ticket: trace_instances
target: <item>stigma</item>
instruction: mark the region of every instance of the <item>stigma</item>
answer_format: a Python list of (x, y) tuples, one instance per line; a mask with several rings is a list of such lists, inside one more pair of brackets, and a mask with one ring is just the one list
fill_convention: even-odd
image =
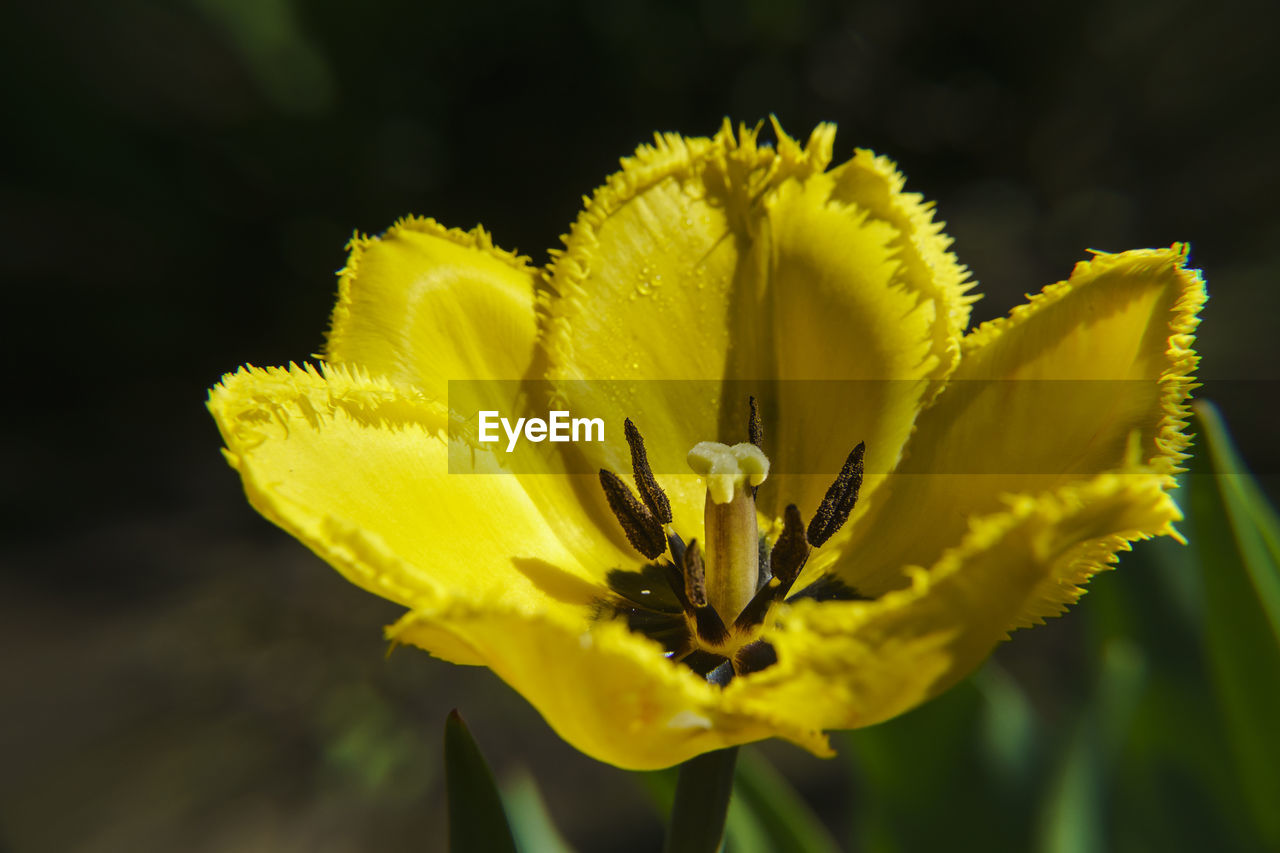
[(705, 481), (704, 532), (706, 546), (705, 587), (709, 603), (726, 622), (736, 619), (753, 597), (758, 586), (760, 553), (755, 491), (767, 478), (770, 463), (761, 448), (749, 443), (730, 445), (705, 441), (695, 445), (688, 453), (687, 463)]

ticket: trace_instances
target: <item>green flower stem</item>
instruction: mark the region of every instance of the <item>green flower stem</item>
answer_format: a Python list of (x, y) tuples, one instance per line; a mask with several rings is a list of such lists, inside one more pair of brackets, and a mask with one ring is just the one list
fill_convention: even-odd
[(720, 849), (733, 782), (738, 746), (700, 755), (681, 765), (664, 853), (713, 853)]

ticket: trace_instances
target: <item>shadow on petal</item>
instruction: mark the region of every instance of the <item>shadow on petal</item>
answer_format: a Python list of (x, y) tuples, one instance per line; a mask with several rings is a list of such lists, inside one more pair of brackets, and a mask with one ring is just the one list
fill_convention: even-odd
[(515, 568), (533, 583), (537, 588), (550, 597), (562, 603), (587, 606), (600, 597), (603, 592), (602, 589), (551, 563), (537, 558), (515, 557), (511, 561)]

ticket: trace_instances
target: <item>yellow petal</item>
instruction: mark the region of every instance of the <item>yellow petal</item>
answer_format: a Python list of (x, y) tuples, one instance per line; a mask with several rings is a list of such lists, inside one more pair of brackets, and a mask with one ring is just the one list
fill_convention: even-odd
[(885, 720), (932, 698), (975, 669), (1023, 613), (1079, 595), (1078, 585), (1090, 574), (1108, 565), (1133, 540), (1168, 532), (1178, 513), (1157, 475), (1141, 476), (1110, 474), (1035, 499), (1021, 498), (1007, 511), (976, 520), (959, 545), (943, 554), (931, 570), (914, 569), (911, 585), (870, 602), (799, 602), (781, 615), (774, 630), (765, 634), (778, 652), (779, 662), (773, 667), (729, 683), (723, 696), (727, 708), (745, 712), (762, 707), (786, 712), (795, 723), (816, 728), (854, 728)]
[(626, 769), (647, 770), (670, 766), (707, 751), (776, 736), (786, 738), (818, 754), (832, 754), (822, 733), (804, 729), (788, 718), (759, 710), (749, 713), (726, 712), (719, 703), (719, 691), (688, 669), (665, 659), (660, 646), (629, 631), (619, 622), (596, 623), (589, 629), (558, 614), (525, 610), (474, 600), (412, 613), (387, 630), (389, 638), (434, 650), (450, 643), (468, 649), (529, 701), (565, 741), (588, 755)]
[(471, 467), (462, 470), (456, 453), (451, 474), (444, 407), (381, 377), (371, 378), (338, 365), (321, 368), (245, 369), (227, 377), (211, 392), (209, 406), (223, 434), (228, 461), (241, 474), (249, 501), (268, 518), (298, 538), (357, 585), (406, 606), (421, 607), (457, 596), (489, 597), (506, 604), (561, 610), (583, 621), (602, 588), (598, 583), (608, 569), (633, 562), (635, 558), (611, 547), (577, 506), (573, 478), (550, 475), (513, 476), (501, 472), (489, 452), (470, 453)]
[(534, 295), (536, 272), (525, 259), (495, 248), (488, 234), (478, 227), (469, 233), (445, 228), (430, 219), (411, 218), (399, 221), (381, 237), (355, 237), (349, 245), (350, 256), (340, 278), (339, 295), (326, 348), (326, 358), (330, 363), (358, 365), (369, 373), (418, 388), (431, 400), (445, 400), (448, 380), (517, 380), (525, 377), (530, 368), (536, 334)]
[[(777, 480), (759, 495), (768, 515), (794, 500), (810, 513), (853, 444), (866, 440), (869, 466), (885, 471), (896, 459), (922, 401), (953, 367), (968, 309), (963, 274), (919, 199), (901, 192), (901, 180), (888, 163), (861, 152), (851, 163), (826, 174), (835, 128), (819, 125), (803, 147), (779, 130), (777, 149), (758, 146), (754, 130), (734, 134), (727, 125), (713, 139), (659, 136), (653, 146), (642, 147), (589, 201), (552, 266), (552, 297), (545, 306), (549, 374), (572, 400), (615, 423), (630, 415), (646, 437), (651, 464), (660, 475), (682, 471), (686, 451), (701, 440), (737, 443), (745, 438), (748, 393), (762, 398), (767, 445)], [(826, 382), (833, 380), (876, 380), (862, 387), (865, 397), (831, 400)], [(583, 464), (624, 470), (628, 462), (615, 443)], [(695, 488), (672, 496), (693, 520), (701, 514), (701, 493)], [(812, 472), (789, 484), (786, 472)], [(572, 380), (618, 380), (607, 386)]]
[(962, 362), (934, 406), (921, 415), (905, 461), (852, 534), (857, 544), (847, 552), (841, 571), (860, 591), (873, 596), (905, 584), (902, 565), (928, 565), (963, 534), (970, 516), (998, 511), (1007, 494), (1038, 494), (1109, 471), (1155, 472), (1169, 488), (1188, 441), (1183, 432), (1196, 357), (1190, 346), (1206, 292), (1197, 272), (1186, 269), (1186, 247), (1100, 256), (1078, 265), (1068, 281), (1052, 285), (1005, 319), (985, 324), (966, 337)]
[(768, 451), (779, 453), (773, 487), (768, 493), (774, 513), (792, 501), (810, 518), (849, 452), (859, 441), (867, 443), (863, 497), (869, 497), (896, 463), (922, 405), (934, 395), (959, 361), (960, 343), (971, 305), (966, 273), (946, 250), (949, 242), (918, 195), (903, 193), (903, 179), (890, 161), (859, 150), (853, 160), (825, 174), (781, 186), (766, 204), (770, 252), (768, 301), (764, 313), (773, 319), (767, 350), (774, 375), (781, 378), (766, 431)]
[[(412, 217), (400, 221), (379, 237), (356, 237), (350, 242), (350, 258), (341, 274), (339, 294), (326, 349), (326, 359), (402, 386), (406, 393), (449, 403), (450, 472), (466, 472), (480, 455), (490, 469), (497, 463), (489, 452), (502, 444), (481, 447), (476, 441), (476, 413), (491, 409), (512, 420), (534, 413), (527, 408), (542, 400), (535, 383), (526, 382), (542, 369), (533, 363), (537, 325), (534, 304), (539, 275), (526, 258), (498, 249), (480, 226), (469, 232), (445, 228), (431, 219)], [(524, 485), (547, 501), (542, 510), (549, 517), (571, 518), (566, 535), (580, 538), (584, 503), (590, 526), (607, 525), (610, 531), (617, 526), (603, 503), (595, 501), (600, 489), (593, 477), (571, 476), (567, 483), (543, 490), (535, 477), (525, 476)], [(511, 461), (520, 474), (560, 475), (569, 470), (559, 454), (529, 452)], [(535, 414), (545, 416), (545, 406)]]

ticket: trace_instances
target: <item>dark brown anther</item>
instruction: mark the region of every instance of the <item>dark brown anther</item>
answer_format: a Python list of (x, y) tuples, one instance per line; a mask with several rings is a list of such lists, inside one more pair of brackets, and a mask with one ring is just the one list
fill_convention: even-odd
[(755, 396), (750, 396), (749, 400), (750, 414), (748, 426), (748, 435), (750, 443), (757, 447), (762, 451), (764, 450), (763, 443), (764, 433), (757, 402)]
[(776, 651), (772, 645), (762, 639), (744, 646), (738, 650), (733, 659), (734, 668), (737, 675), (745, 675), (763, 670), (777, 663), (778, 659)]
[(702, 608), (707, 606), (704, 562), (696, 539), (691, 541), (684, 550), (683, 559), (683, 572), (685, 596), (690, 605), (696, 608)]
[[(750, 415), (748, 425), (748, 435), (750, 443), (763, 452), (764, 450), (763, 444), (764, 432), (757, 402), (755, 396), (749, 396)], [(752, 486), (752, 493), (753, 499), (758, 495), (758, 486)]]
[(861, 441), (849, 455), (835, 481), (829, 488), (808, 527), (807, 536), (809, 543), (815, 547), (821, 546), (835, 534), (848, 518), (856, 503), (863, 476), (863, 462), (865, 443)]
[(674, 565), (678, 568), (683, 566), (684, 554), (687, 546), (678, 534), (673, 532), (668, 531), (667, 538), (670, 551)]
[(713, 607), (708, 606), (694, 609), (692, 614), (695, 630), (698, 637), (704, 644), (713, 647), (721, 645), (728, 640), (729, 633), (722, 619)]
[(717, 646), (727, 641), (729, 634), (722, 619), (713, 607), (708, 606), (705, 583), (705, 568), (700, 548), (696, 540), (691, 540), (685, 548), (682, 561), (683, 566), (684, 594), (687, 606), (686, 612), (692, 619), (694, 631), (701, 641), (712, 646)]
[(624, 423), (626, 439), (629, 445), (632, 461), (634, 478), (642, 500), (653, 516), (662, 524), (672, 523), (672, 515), (668, 498), (656, 481), (648, 461), (643, 439), (632, 421), (628, 418)]
[(770, 557), (770, 569), (772, 576), (766, 584), (760, 588), (735, 620), (734, 629), (745, 631), (763, 623), (774, 603), (783, 600), (790, 591), (810, 555), (810, 548), (805, 539), (804, 524), (798, 508), (793, 504), (787, 507), (784, 514), (784, 527), (773, 547)]
[(790, 588), (808, 559), (810, 548), (806, 541), (803, 519), (795, 503), (787, 506), (784, 515), (784, 527), (771, 552), (770, 563), (771, 574)]
[(666, 551), (667, 541), (662, 525), (644, 505), (638, 501), (621, 478), (608, 470), (601, 469), (599, 477), (610, 508), (621, 525), (628, 540), (635, 549), (648, 559), (656, 559)]

